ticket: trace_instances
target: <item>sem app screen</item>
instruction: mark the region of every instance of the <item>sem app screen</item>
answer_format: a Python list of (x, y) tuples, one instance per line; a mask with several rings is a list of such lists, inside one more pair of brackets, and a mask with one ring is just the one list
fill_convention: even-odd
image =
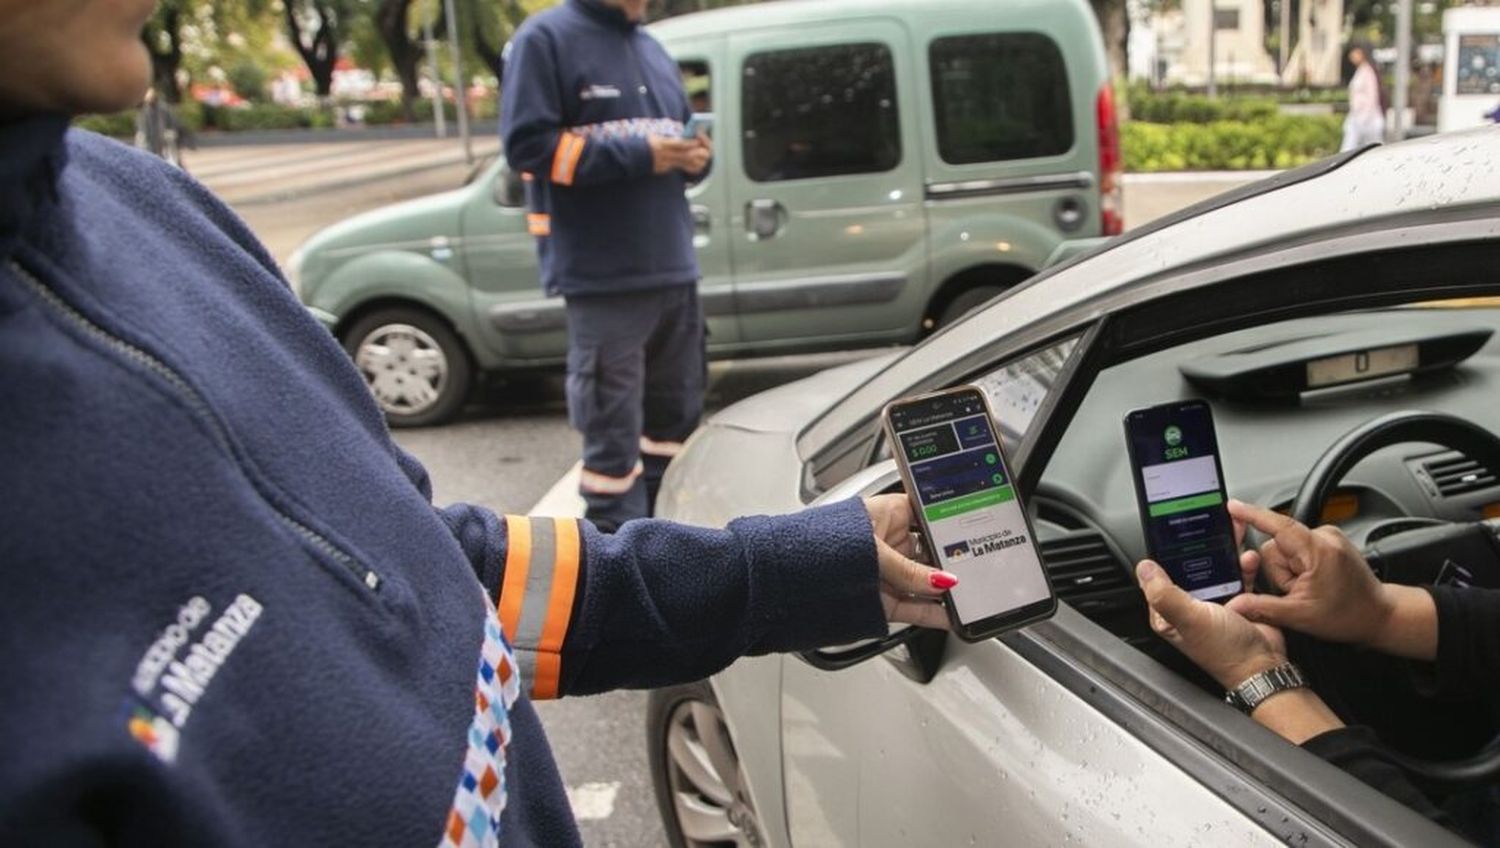
[(1242, 587), (1210, 410), (1207, 404), (1195, 401), (1163, 405), (1130, 413), (1126, 419), (1126, 432), (1148, 551), (1177, 584), (1199, 599), (1218, 599), (1237, 593)]
[(977, 394), (941, 396), (892, 408), (891, 427), (900, 442), (929, 537), (928, 544), (939, 566), (960, 578), (950, 595), (958, 619), (967, 624), (1049, 599), (1050, 592), (1041, 563), (1011, 482), (986, 408)]

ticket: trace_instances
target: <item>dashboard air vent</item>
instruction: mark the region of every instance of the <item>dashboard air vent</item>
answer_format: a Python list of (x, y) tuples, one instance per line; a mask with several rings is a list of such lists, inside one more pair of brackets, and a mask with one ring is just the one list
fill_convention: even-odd
[(1059, 598), (1083, 612), (1097, 605), (1112, 604), (1114, 591), (1124, 589), (1132, 589), (1133, 585), (1125, 569), (1101, 535), (1091, 530), (1077, 530), (1040, 542), (1041, 554)]
[(1452, 452), (1423, 462), (1422, 468), (1434, 483), (1440, 496), (1444, 498), (1451, 498), (1494, 486), (1498, 482), (1494, 472), (1462, 453)]

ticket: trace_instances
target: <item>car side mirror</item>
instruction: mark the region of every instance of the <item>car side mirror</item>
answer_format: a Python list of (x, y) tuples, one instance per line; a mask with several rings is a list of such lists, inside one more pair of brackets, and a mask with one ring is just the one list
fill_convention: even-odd
[(507, 166), (502, 168), (493, 186), (493, 198), (495, 203), (500, 206), (510, 208), (517, 208), (523, 206), (525, 202), (524, 184), (519, 174)]

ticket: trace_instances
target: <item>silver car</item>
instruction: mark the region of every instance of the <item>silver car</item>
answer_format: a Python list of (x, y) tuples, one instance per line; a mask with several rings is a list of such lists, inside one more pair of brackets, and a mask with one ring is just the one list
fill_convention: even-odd
[[(746, 659), (704, 683), (653, 692), (647, 725), (658, 798), (673, 844), (808, 845), (1444, 845), (1461, 840), (1354, 778), (1272, 734), (1222, 702), (1222, 694), (1150, 631), (1130, 566), (1145, 553), (1120, 422), (1130, 408), (1205, 397), (1214, 409), (1228, 490), (1236, 497), (1285, 510), (1310, 523), (1335, 523), (1383, 564), (1382, 578), (1411, 583), (1442, 581), (1441, 564), (1456, 557), (1474, 584), (1500, 586), (1500, 562), (1458, 554), (1454, 538), (1475, 532), (1493, 540), (1500, 507), (1500, 338), (1500, 141), (1500, 129), (1431, 138), (1344, 155), (1212, 199), (1048, 271), (915, 348), (831, 370), (744, 401), (713, 416), (669, 470), (657, 511), (668, 518), (714, 527), (747, 512), (779, 513), (900, 487), (878, 414), (892, 398), (973, 382), (987, 390), (1063, 604), (1054, 620), (975, 645), (924, 631), (865, 663), (860, 648)], [(1461, 796), (1500, 773), (1493, 718), (1459, 705), (1433, 706), (1422, 727), (1392, 726), (1393, 689), (1346, 696), (1346, 718), (1375, 726), (1422, 785)]]

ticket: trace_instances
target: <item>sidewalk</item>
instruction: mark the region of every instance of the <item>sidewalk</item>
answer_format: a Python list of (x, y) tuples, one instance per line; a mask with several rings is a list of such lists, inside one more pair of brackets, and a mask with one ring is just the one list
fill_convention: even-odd
[[(216, 147), (188, 152), (185, 158), (189, 172), (225, 201), (236, 207), (273, 203), (463, 163), (465, 154), (458, 139), (405, 139), (371, 140), (359, 137), (344, 141)], [(474, 151), (476, 164), (498, 152), (498, 140), (492, 136), (475, 140)]]

